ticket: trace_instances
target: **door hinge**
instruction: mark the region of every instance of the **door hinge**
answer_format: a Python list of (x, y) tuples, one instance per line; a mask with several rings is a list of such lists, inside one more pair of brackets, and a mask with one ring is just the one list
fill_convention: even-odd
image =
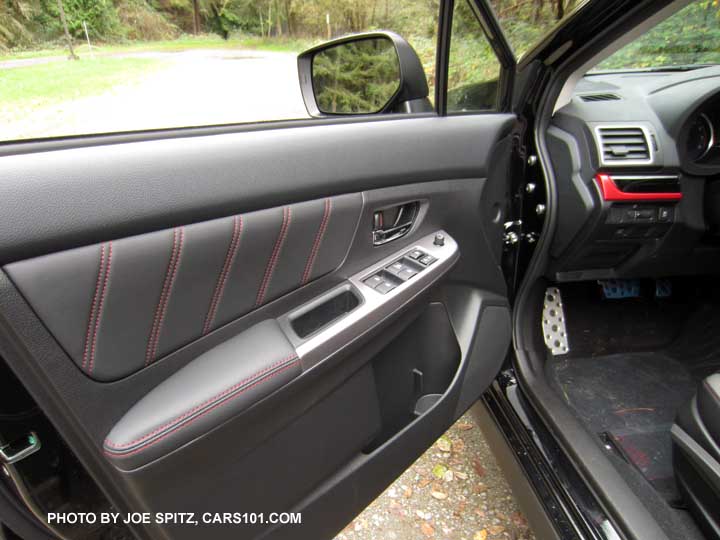
[(504, 245), (509, 247), (518, 244), (522, 236), (522, 222), (520, 219), (515, 221), (508, 221), (503, 224), (504, 231), (503, 238)]

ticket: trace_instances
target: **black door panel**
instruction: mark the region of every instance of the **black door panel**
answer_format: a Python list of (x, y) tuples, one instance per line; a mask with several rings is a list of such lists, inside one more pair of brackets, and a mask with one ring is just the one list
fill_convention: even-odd
[(362, 200), (358, 193), (270, 209), (112, 241), (10, 264), (4, 269), (78, 367), (92, 378), (101, 381), (117, 380), (152, 364), (188, 343), (292, 290), (337, 268), (346, 256), (356, 229)]
[(497, 140), (509, 132), (515, 116), (507, 114), (442, 118), (408, 118), (367, 123), (313, 126), (139, 142), (6, 156), (0, 160), (0, 198), (4, 202), (0, 220), (0, 263), (4, 264), (33, 256), (240, 213), (387, 186), (455, 178), (484, 177), (495, 156), (490, 153)]
[[(263, 512), (304, 511), (303, 526), (207, 526), (208, 538), (257, 538), (266, 534), (298, 538), (323, 538), (344, 525), (478, 398), (497, 373), (510, 340), (510, 317), (499, 259), (508, 180), (510, 114), (317, 126), (68, 150), (0, 158), (14, 210), (0, 217), (10, 228), (0, 230), (0, 352), (120, 511)], [(418, 210), (406, 237), (373, 247), (373, 215), (377, 209), (416, 201)], [(406, 282), (393, 278), (396, 288), (386, 296), (366, 288), (363, 279), (401, 258), (419, 273)], [(307, 336), (292, 324), (334, 291), (356, 295), (356, 303), (329, 306), (329, 320), (311, 321)], [(203, 528), (150, 525), (135, 529), (142, 538), (196, 538)], [(406, 257), (416, 246), (438, 258), (426, 268)], [(432, 243), (437, 231), (447, 236), (444, 247)], [(272, 326), (275, 336), (255, 333)], [(91, 159), (78, 169), (78, 156)]]

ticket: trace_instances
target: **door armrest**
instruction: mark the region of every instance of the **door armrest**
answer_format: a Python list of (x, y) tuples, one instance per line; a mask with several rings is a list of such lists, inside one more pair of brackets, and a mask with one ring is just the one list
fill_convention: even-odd
[(174, 374), (152, 390), (133, 406), (111, 430), (104, 442), (104, 453), (119, 469), (128, 470), (142, 466), (201, 437), (222, 423), (235, 416), (301, 374), (302, 369), (296, 352), (275, 320), (267, 320), (256, 325), (205, 353)]

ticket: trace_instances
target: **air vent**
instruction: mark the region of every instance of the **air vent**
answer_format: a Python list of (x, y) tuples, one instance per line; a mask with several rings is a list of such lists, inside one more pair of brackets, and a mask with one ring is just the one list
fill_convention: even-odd
[(599, 144), (602, 155), (602, 161), (606, 164), (619, 164), (617, 163), (629, 164), (633, 163), (644, 164), (650, 163), (652, 159), (647, 135), (641, 127), (629, 126), (615, 126), (611, 127), (601, 127), (596, 130), (599, 138)]
[(621, 100), (620, 96), (610, 93), (602, 93), (598, 94), (591, 94), (581, 95), (580, 97), (583, 101), (587, 102), (608, 101)]

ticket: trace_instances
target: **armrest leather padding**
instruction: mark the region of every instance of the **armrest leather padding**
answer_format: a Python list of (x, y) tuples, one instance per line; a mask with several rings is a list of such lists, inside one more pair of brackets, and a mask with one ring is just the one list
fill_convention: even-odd
[(126, 470), (136, 468), (190, 443), (284, 385), (300, 374), (302, 370), (296, 352), (275, 320), (267, 320), (256, 325), (205, 353), (161, 383), (134, 405), (113, 428), (104, 442), (104, 453), (119, 468)]

